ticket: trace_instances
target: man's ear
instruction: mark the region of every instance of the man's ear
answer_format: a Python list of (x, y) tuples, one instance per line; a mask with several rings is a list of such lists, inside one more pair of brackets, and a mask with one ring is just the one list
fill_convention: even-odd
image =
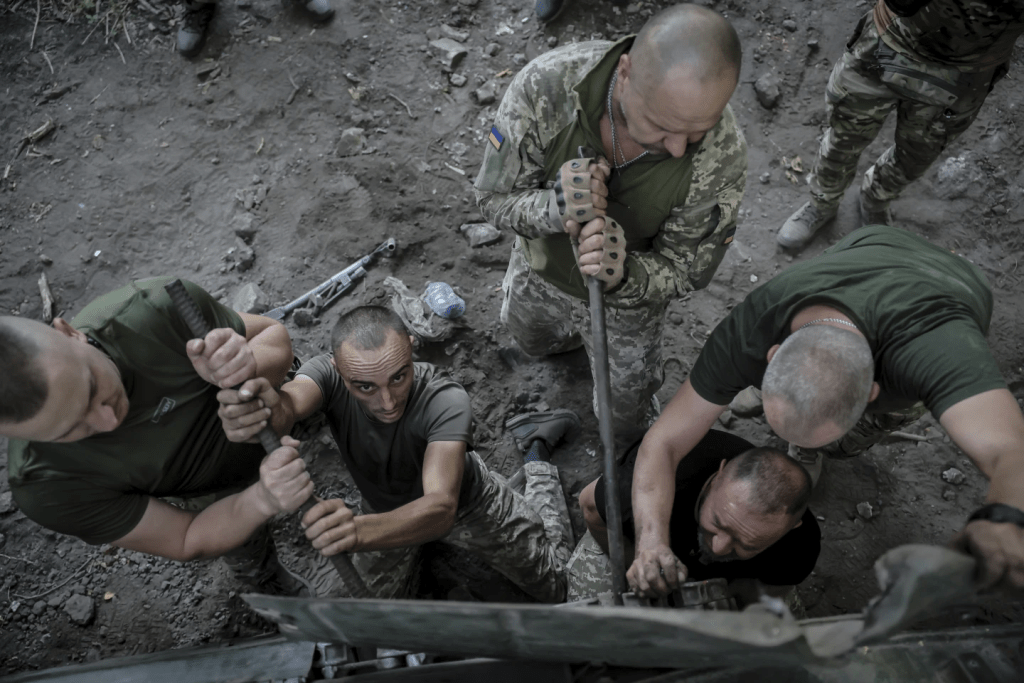
[(72, 339), (80, 342), (87, 343), (87, 338), (85, 334), (70, 325), (64, 318), (57, 317), (52, 321), (52, 325), (55, 330)]
[(780, 346), (779, 344), (775, 344), (769, 348), (768, 352), (766, 357), (769, 364), (778, 350), (779, 350)]
[(869, 395), (869, 403), (870, 403), (876, 400), (880, 393), (880, 385), (876, 382), (872, 383), (871, 391)]

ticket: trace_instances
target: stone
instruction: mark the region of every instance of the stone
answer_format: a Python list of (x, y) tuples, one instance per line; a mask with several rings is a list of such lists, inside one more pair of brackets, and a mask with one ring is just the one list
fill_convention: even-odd
[(316, 320), (312, 313), (307, 309), (301, 309), (294, 312), (292, 316), (293, 322), (300, 327), (308, 327), (313, 325), (316, 321)]
[(494, 81), (487, 81), (472, 93), (474, 99), (478, 105), (485, 106), (492, 104), (497, 100), (497, 87)]
[(945, 489), (942, 495), (943, 499), (947, 501), (953, 501), (956, 497), (956, 491), (952, 489)]
[(777, 106), (781, 97), (780, 81), (777, 75), (773, 73), (767, 73), (760, 76), (754, 83), (754, 88), (756, 96), (760, 104), (767, 109), (772, 109)]
[(819, 39), (809, 39), (806, 44), (810, 51), (813, 52), (819, 49)]
[(246, 283), (238, 290), (232, 299), (230, 305), (233, 310), (251, 314), (260, 314), (269, 309), (269, 298), (256, 283)]
[(798, 27), (796, 21), (789, 19), (782, 21), (782, 27), (786, 30), (790, 32), (795, 32)]
[(439, 28), (440, 33), (445, 37), (460, 43), (465, 43), (469, 38), (471, 34), (467, 31), (463, 31), (442, 23)]
[(553, 48), (557, 46), (559, 42), (557, 36), (550, 36), (547, 40), (548, 47)]
[(484, 49), (484, 54), (491, 57), (496, 56), (500, 52), (501, 48), (500, 43), (492, 42), (488, 43)]
[(464, 87), (468, 81), (467, 77), (461, 74), (453, 73), (449, 75), (449, 82), (455, 87)]
[(942, 479), (948, 483), (955, 485), (960, 485), (964, 483), (966, 479), (966, 476), (963, 472), (956, 468), (950, 468), (942, 473)]
[(64, 606), (64, 610), (72, 621), (77, 624), (83, 626), (88, 626), (93, 620), (95, 616), (95, 604), (92, 598), (76, 593), (70, 597)]
[(254, 264), (256, 257), (254, 250), (242, 240), (239, 238), (237, 241), (235, 255), (238, 266), (238, 270), (243, 271), (249, 270)]
[(759, 176), (759, 179), (762, 184), (767, 184), (770, 182), (771, 176), (770, 172), (766, 171)]
[(50, 257), (45, 254), (40, 254), (38, 258), (40, 262), (44, 265), (48, 266), (52, 265), (53, 261)]
[(1, 548), (4, 544), (6, 540), (6, 536), (2, 533), (0, 533), (0, 546)]
[(463, 224), (459, 229), (468, 239), (471, 247), (475, 248), (492, 244), (498, 242), (501, 238), (501, 232), (488, 223)]
[(450, 38), (441, 38), (439, 39), (430, 41), (428, 44), (438, 55), (443, 68), (448, 71), (455, 70), (468, 53), (464, 46)]
[(717, 419), (718, 421), (724, 428), (729, 429), (735, 421), (735, 418), (731, 410), (727, 409), (721, 413)]
[(763, 405), (761, 397), (760, 390), (754, 387), (748, 387), (737, 394), (730, 404), (729, 408), (735, 416), (745, 418), (760, 415), (763, 411)]
[(518, 66), (522, 66), (526, 64), (528, 60), (527, 59), (525, 54), (521, 53), (515, 53), (512, 58), (513, 62)]
[(940, 197), (947, 199), (955, 199), (965, 195), (973, 188), (981, 189), (985, 175), (976, 162), (966, 153), (958, 156), (947, 158), (938, 168), (936, 178)]
[(0, 514), (11, 512), (15, 509), (12, 493), (11, 491), (0, 493)]
[(360, 154), (365, 147), (366, 141), (363, 128), (356, 127), (352, 127), (343, 130), (337, 146), (335, 150), (336, 155), (340, 157), (345, 157), (354, 156)]
[(231, 227), (237, 237), (241, 238), (246, 244), (251, 244), (257, 230), (253, 225), (254, 216), (250, 213), (244, 212), (235, 215), (232, 219)]
[(683, 324), (684, 320), (683, 316), (677, 312), (673, 312), (668, 315), (669, 321), (674, 325), (679, 325)]
[(866, 520), (870, 519), (875, 516), (877, 513), (869, 502), (861, 502), (856, 505), (857, 514), (862, 518)]

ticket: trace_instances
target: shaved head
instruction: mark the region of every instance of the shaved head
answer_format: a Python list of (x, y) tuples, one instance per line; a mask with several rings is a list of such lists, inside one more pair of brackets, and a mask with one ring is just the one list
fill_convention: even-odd
[(630, 53), (635, 69), (634, 76), (651, 94), (659, 86), (673, 76), (673, 72), (683, 73), (703, 84), (728, 78), (735, 86), (741, 67), (741, 45), (736, 31), (726, 19), (712, 10), (692, 4), (681, 4), (666, 8), (652, 17), (638, 33)]
[(47, 378), (38, 358), (52, 329), (42, 323), (11, 316), (2, 316), (0, 320), (0, 422), (19, 423), (29, 419), (38, 413), (46, 401), (48, 394)]

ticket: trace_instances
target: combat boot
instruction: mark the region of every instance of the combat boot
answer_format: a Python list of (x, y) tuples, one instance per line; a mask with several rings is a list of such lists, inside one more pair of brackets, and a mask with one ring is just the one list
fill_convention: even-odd
[(826, 209), (820, 209), (811, 202), (807, 202), (788, 218), (779, 231), (776, 242), (785, 249), (799, 249), (812, 239), (815, 233), (835, 218), (838, 212), (838, 208)]
[(525, 456), (534, 441), (540, 440), (546, 445), (549, 453), (563, 441), (573, 441), (579, 433), (581, 428), (580, 418), (573, 412), (566, 409), (561, 409), (552, 411), (529, 413), (513, 417), (506, 421), (505, 426), (510, 432), (520, 452)]
[(206, 33), (215, 12), (215, 4), (211, 2), (185, 1), (185, 13), (177, 35), (177, 48), (180, 54), (186, 57), (194, 57), (199, 53), (203, 45)]
[(549, 22), (556, 18), (564, 8), (567, 0), (537, 0), (535, 4), (535, 12), (539, 21), (544, 22)]
[(822, 473), (824, 456), (821, 450), (815, 449), (804, 449), (793, 444), (789, 444), (787, 455), (801, 464), (807, 471), (811, 477), (812, 487), (816, 486)]
[(893, 221), (890, 209), (890, 202), (882, 202), (869, 197), (862, 190), (859, 194), (859, 200), (858, 205), (862, 225), (880, 225), (893, 226)]

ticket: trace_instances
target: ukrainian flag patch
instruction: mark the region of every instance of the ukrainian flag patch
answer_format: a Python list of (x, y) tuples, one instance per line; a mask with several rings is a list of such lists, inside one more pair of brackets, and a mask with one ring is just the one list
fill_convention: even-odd
[(505, 139), (496, 127), (492, 126), (488, 139), (493, 146), (496, 150), (500, 151), (502, 145)]

